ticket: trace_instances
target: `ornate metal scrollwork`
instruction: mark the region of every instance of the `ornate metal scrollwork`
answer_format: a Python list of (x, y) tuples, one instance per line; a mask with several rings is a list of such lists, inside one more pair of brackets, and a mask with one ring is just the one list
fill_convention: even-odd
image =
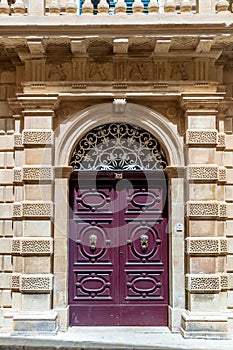
[(123, 123), (114, 123), (112, 124), (108, 124), (98, 127), (87, 133), (85, 137), (80, 140), (73, 153), (70, 164), (75, 170), (149, 170), (164, 169), (167, 165), (164, 153), (158, 141), (148, 132), (136, 126)]

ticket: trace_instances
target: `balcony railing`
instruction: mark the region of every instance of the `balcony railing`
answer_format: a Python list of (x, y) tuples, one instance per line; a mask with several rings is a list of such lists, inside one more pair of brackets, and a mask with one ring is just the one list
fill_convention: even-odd
[(232, 10), (232, 1), (220, 0), (215, 1), (211, 0), (59, 0), (5, 0), (0, 0), (0, 16), (49, 16), (72, 15), (76, 16), (83, 15), (144, 15), (144, 14), (153, 15), (161, 14), (168, 15), (175, 14), (180, 15), (189, 13), (193, 14), (230, 13)]

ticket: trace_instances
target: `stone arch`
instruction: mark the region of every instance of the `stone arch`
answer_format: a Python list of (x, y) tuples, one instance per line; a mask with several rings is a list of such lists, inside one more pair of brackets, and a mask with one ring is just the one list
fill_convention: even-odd
[[(146, 107), (131, 103), (122, 104), (119, 109), (111, 103), (105, 103), (90, 107), (74, 114), (57, 128), (55, 135), (55, 183), (54, 200), (55, 204), (54, 223), (54, 240), (59, 242), (59, 249), (55, 249), (54, 256), (54, 302), (53, 307), (58, 313), (60, 317), (60, 329), (65, 330), (68, 326), (68, 234), (69, 208), (67, 192), (68, 188), (69, 175), (72, 170), (69, 166), (72, 153), (79, 140), (91, 130), (101, 125), (107, 124), (115, 122), (131, 124), (139, 127), (151, 133), (160, 144), (165, 152), (168, 166), (167, 170), (175, 168), (183, 168), (185, 164), (183, 149), (183, 139), (178, 133), (176, 126), (160, 114)], [(169, 275), (169, 288), (170, 292), (169, 303), (169, 328), (174, 331), (178, 331), (181, 324), (181, 314), (185, 311), (184, 267), (184, 229), (184, 202), (183, 195), (184, 181), (182, 171), (169, 171), (168, 179), (169, 187)], [(62, 265), (58, 265), (61, 258), (67, 262)], [(181, 227), (178, 232), (176, 227)]]
[(127, 103), (124, 110), (124, 113), (117, 113), (115, 112), (112, 104), (107, 103), (106, 103), (90, 107), (78, 113), (76, 113), (58, 128), (57, 132), (56, 145), (55, 166), (60, 167), (68, 166), (69, 164), (71, 154), (78, 140), (89, 131), (100, 125), (107, 124), (110, 122), (122, 122), (135, 125), (150, 132), (158, 141), (164, 149), (169, 166), (184, 166), (184, 158), (182, 142), (182, 138), (178, 135), (176, 126), (171, 123), (170, 121), (160, 114), (146, 107), (131, 103)]

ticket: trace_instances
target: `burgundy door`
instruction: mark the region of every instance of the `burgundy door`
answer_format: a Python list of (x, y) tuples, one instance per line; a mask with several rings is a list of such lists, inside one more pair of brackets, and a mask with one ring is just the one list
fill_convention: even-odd
[(70, 219), (69, 262), (70, 266), (69, 287), (70, 325), (107, 325), (144, 325), (163, 326), (167, 325), (168, 285), (168, 278), (166, 218), (166, 181), (162, 172), (131, 172), (115, 173), (99, 172), (98, 175), (84, 172), (73, 172), (70, 181)]

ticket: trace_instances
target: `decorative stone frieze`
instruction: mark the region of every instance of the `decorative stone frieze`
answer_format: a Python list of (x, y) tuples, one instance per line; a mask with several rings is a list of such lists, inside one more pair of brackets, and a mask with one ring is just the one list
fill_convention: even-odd
[(19, 239), (13, 239), (12, 244), (12, 254), (29, 255), (51, 255), (53, 252), (53, 240), (50, 238), (21, 238)]
[(226, 205), (224, 202), (210, 201), (203, 202), (199, 201), (200, 202), (189, 201), (191, 202), (187, 202), (187, 216), (191, 218), (194, 217), (208, 217), (221, 218), (225, 218), (226, 216)]
[(218, 135), (218, 139), (217, 148), (219, 148), (224, 149), (226, 146), (226, 134), (224, 133), (219, 133)]
[(28, 201), (26, 201), (22, 203), (14, 203), (13, 206), (13, 217), (17, 218), (22, 217), (52, 217), (53, 215), (53, 203), (48, 201), (38, 202)]
[(27, 275), (17, 274), (15, 273), (11, 275), (11, 289), (15, 291), (15, 290), (19, 290), (23, 293), (50, 293), (50, 292), (53, 288), (53, 275), (51, 274), (35, 274)]
[(53, 168), (51, 167), (36, 167), (38, 166), (32, 167), (25, 167), (27, 166), (23, 167), (23, 180), (26, 181), (51, 181), (53, 178)]
[(50, 131), (44, 130), (24, 130), (23, 133), (22, 138), (23, 136), (23, 141), (22, 141), (24, 145), (52, 145), (53, 143), (53, 131), (49, 130)]
[(187, 130), (186, 135), (186, 143), (192, 145), (216, 145), (218, 142), (218, 134), (217, 130), (214, 130), (210, 129), (212, 130)]
[(212, 274), (187, 274), (185, 279), (186, 289), (187, 290), (192, 293), (200, 293), (204, 292), (209, 293), (217, 293), (221, 291), (221, 277), (220, 275)]
[(14, 148), (23, 148), (23, 145), (22, 134), (18, 133), (19, 134), (15, 133), (14, 136)]
[(218, 254), (226, 255), (227, 253), (227, 239), (221, 238), (210, 238), (212, 237), (204, 238), (199, 238), (193, 237), (195, 238), (186, 238), (186, 253), (190, 255), (220, 255)]

